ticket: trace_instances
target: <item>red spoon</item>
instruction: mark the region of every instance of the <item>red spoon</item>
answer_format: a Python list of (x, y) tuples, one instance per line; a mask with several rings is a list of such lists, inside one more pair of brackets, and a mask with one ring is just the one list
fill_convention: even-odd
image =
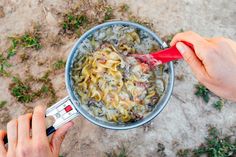
[[(175, 60), (184, 58), (182, 56), (176, 47), (176, 45), (175, 45), (171, 47), (157, 52), (153, 52), (149, 54), (133, 54), (134, 57), (142, 62), (149, 64), (151, 66), (155, 66), (157, 65), (166, 63)], [(192, 44), (184, 41), (180, 41), (182, 42), (186, 45), (190, 47), (193, 51), (194, 49), (194, 48)]]

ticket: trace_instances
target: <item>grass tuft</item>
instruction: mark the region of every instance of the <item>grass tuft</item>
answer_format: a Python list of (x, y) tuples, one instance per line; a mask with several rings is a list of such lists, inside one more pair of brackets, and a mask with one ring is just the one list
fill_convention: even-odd
[(53, 89), (53, 85), (50, 78), (49, 79), (49, 74), (50, 72), (49, 71), (45, 73), (43, 77), (39, 78), (34, 78), (34, 81), (43, 83), (43, 86), (39, 89), (41, 90), (36, 91), (35, 93), (37, 96), (38, 97), (46, 96), (50, 98), (50, 102), (49, 100), (48, 105), (49, 106), (56, 102), (57, 100), (56, 92), (54, 88)]
[(212, 104), (215, 109), (219, 111), (221, 111), (224, 105), (224, 101), (221, 99), (217, 101)]
[(11, 45), (7, 52), (8, 53), (7, 57), (8, 59), (15, 55), (17, 51), (17, 49), (22, 48), (26, 48), (24, 49), (31, 48), (37, 50), (41, 48), (42, 48), (42, 46), (40, 42), (40, 38), (39, 27), (37, 26), (35, 26), (32, 31), (29, 31), (22, 35), (12, 36), (14, 37), (9, 37), (10, 41), (11, 39)]
[(158, 156), (162, 157), (166, 157), (167, 156), (165, 152), (165, 148), (164, 144), (160, 143), (156, 144), (158, 145), (157, 154)]
[(71, 33), (73, 34), (74, 32), (79, 35), (80, 34), (79, 29), (81, 27), (86, 25), (89, 21), (88, 17), (84, 14), (79, 14), (79, 15), (75, 13), (71, 12), (66, 14), (65, 14), (63, 18), (64, 18), (63, 20), (62, 27), (64, 31), (64, 32), (69, 34)]
[(18, 78), (17, 77), (13, 77), (13, 84), (10, 85), (11, 93), (12, 95), (16, 97), (17, 101), (21, 102), (22, 103), (28, 103), (33, 101), (34, 95), (31, 90), (30, 86), (23, 82)]
[(55, 70), (59, 70), (64, 68), (66, 63), (66, 62), (62, 60), (60, 60), (56, 61), (53, 65), (53, 69)]
[[(178, 151), (176, 155), (180, 157), (188, 157), (192, 156), (197, 157), (205, 156), (212, 157), (232, 157), (236, 155), (236, 142), (235, 137), (233, 138), (231, 137), (233, 136), (227, 136), (223, 137), (219, 130), (215, 127), (210, 126), (208, 130), (208, 135), (205, 139), (205, 143), (201, 144), (198, 148), (194, 149), (182, 149)], [(233, 139), (235, 140), (233, 141), (232, 139)]]
[(209, 91), (204, 85), (200, 84), (196, 84), (195, 86), (196, 90), (195, 94), (197, 97), (201, 97), (206, 103), (208, 103), (210, 98), (209, 95)]
[(129, 10), (129, 6), (126, 4), (122, 4), (119, 8), (119, 10), (117, 11), (122, 12), (127, 12)]
[(107, 6), (105, 9), (104, 21), (106, 21), (110, 20), (114, 17), (113, 12), (113, 8), (111, 6)]
[(165, 40), (168, 45), (169, 45), (175, 35), (178, 33), (184, 32), (185, 31), (181, 28), (180, 30), (175, 33), (170, 34), (164, 37), (164, 42)]
[(11, 66), (11, 63), (10, 65), (7, 59), (7, 58), (4, 57), (3, 54), (0, 54), (0, 76), (9, 76), (10, 75), (9, 72), (6, 71), (7, 68)]
[(113, 152), (106, 153), (106, 156), (109, 157), (128, 157), (128, 153), (126, 148), (122, 145), (121, 147), (117, 149), (112, 151)]
[(234, 143), (231, 142), (229, 137), (226, 137), (222, 138), (220, 132), (214, 127), (210, 127), (208, 130), (208, 136), (206, 139), (206, 143), (201, 145), (200, 147), (194, 150), (193, 151), (196, 156), (200, 156), (204, 154), (207, 154), (207, 156), (218, 157), (223, 157), (232, 156), (236, 155), (236, 141), (234, 141)]
[(143, 25), (149, 28), (153, 28), (153, 23), (150, 22), (142, 19), (136, 16), (132, 15), (130, 16), (129, 17), (129, 21), (137, 23), (141, 25)]
[(182, 149), (178, 150), (178, 151), (176, 155), (178, 156), (176, 157), (189, 157), (191, 153), (191, 150), (189, 149)]
[[(17, 101), (21, 102), (22, 103), (28, 103), (33, 101), (38, 98), (45, 97), (46, 97), (50, 98), (50, 102), (49, 100), (48, 105), (50, 105), (56, 102), (57, 99), (55, 89), (54, 89), (50, 78), (49, 77), (49, 72), (47, 72), (43, 77), (39, 78), (35, 78), (32, 76), (28, 76), (28, 78), (23, 81), (16, 77), (13, 77), (13, 83), (11, 84), (10, 85), (9, 89), (14, 97), (16, 97)], [(40, 89), (33, 91), (31, 87), (34, 83), (42, 83), (42, 85), (40, 88)]]
[(0, 101), (0, 108), (3, 108), (7, 103), (7, 101)]

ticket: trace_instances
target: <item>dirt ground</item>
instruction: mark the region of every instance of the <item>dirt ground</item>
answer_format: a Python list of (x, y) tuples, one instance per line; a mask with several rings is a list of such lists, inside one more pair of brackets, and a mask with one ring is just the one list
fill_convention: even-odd
[[(220, 113), (210, 105), (218, 98), (212, 95), (208, 105), (194, 95), (194, 86), (197, 82), (186, 63), (180, 61), (175, 66), (175, 70), (176, 76), (183, 75), (184, 80), (176, 80), (172, 96), (168, 104), (161, 114), (157, 117), (149, 124), (132, 130), (120, 131), (107, 130), (94, 125), (81, 117), (74, 120), (75, 126), (69, 132), (62, 146), (61, 155), (65, 157), (101, 157), (106, 156), (105, 152), (109, 152), (124, 145), (128, 151), (128, 156), (134, 157), (139, 156), (143, 157), (166, 156), (170, 157), (175, 156), (178, 149), (185, 148), (193, 148), (199, 145), (203, 142), (207, 132), (207, 125), (211, 124), (218, 128), (222, 129), (223, 133), (232, 134), (236, 134), (236, 104), (229, 101), (228, 100)], [(206, 37), (221, 36), (227, 37), (236, 40), (236, 1), (216, 0), (111, 0), (107, 0), (111, 5), (116, 6), (126, 3), (134, 14), (150, 21), (154, 24), (154, 28), (160, 37), (177, 32), (181, 29), (194, 31)], [(0, 0), (0, 32), (0, 51), (5, 51), (10, 44), (7, 37), (17, 34), (22, 34), (32, 26), (32, 22), (37, 22), (43, 25), (44, 32), (43, 37), (47, 38), (51, 36), (57, 35), (60, 29), (59, 25), (57, 12), (68, 10), (74, 2), (67, 0)], [(54, 47), (49, 45), (47, 42), (43, 43), (44, 47), (38, 51), (32, 51), (30, 54), (30, 59), (23, 63), (20, 60), (19, 55), (12, 57), (10, 62), (13, 66), (8, 69), (14, 74), (24, 78), (28, 72), (35, 76), (42, 76), (44, 72), (48, 70), (56, 60), (61, 59), (65, 61), (76, 39), (63, 38), (63, 45)], [(0, 77), (0, 100), (7, 100), (7, 105), (0, 110), (0, 128), (5, 128), (7, 121), (24, 113), (29, 109), (39, 104), (46, 103), (47, 99), (42, 98), (36, 101), (25, 104), (19, 103), (11, 94), (9, 90), (9, 85), (12, 79), (8, 77)], [(57, 100), (67, 95), (64, 80), (64, 69), (55, 71), (51, 79), (56, 92)], [(164, 153), (158, 152), (158, 143), (162, 143), (165, 147)], [(43, 61), (43, 65), (39, 66), (39, 61)]]

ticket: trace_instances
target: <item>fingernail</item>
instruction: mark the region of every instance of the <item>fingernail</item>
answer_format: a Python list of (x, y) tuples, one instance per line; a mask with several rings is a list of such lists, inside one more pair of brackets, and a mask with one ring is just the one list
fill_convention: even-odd
[(185, 48), (183, 43), (179, 42), (176, 44), (176, 47), (179, 51), (182, 55), (185, 51)]

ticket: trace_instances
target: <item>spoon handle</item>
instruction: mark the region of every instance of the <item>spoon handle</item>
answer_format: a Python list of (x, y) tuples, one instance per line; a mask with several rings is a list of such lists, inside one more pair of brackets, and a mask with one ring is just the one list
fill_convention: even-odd
[[(175, 60), (184, 58), (182, 56), (176, 47), (176, 45), (173, 46), (164, 50), (152, 53), (150, 55), (157, 60), (162, 62), (162, 64), (165, 63)], [(182, 42), (186, 45), (189, 46), (194, 52), (194, 48), (192, 44), (184, 41), (180, 41)]]

